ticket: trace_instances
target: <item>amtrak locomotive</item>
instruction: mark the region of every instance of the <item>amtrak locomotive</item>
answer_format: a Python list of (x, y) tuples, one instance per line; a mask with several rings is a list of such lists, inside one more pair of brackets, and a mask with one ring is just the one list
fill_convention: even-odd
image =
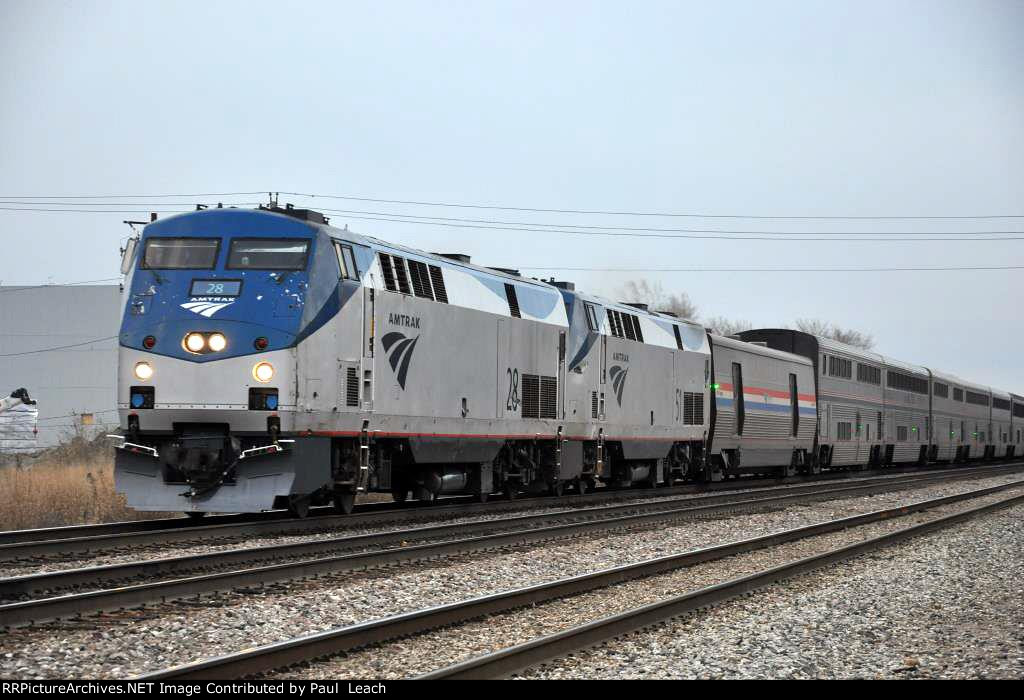
[(746, 473), (795, 474), (831, 468), (1012, 456), (1020, 451), (1024, 398), (795, 331), (765, 329), (722, 338), (690, 320), (578, 292), (571, 283), (527, 279), (514, 270), (474, 266), (466, 256), (423, 253), (329, 226), (318, 212), (273, 206), (256, 210), (211, 208), (152, 222), (124, 251), (124, 307), (120, 333), (116, 486), (136, 510), (245, 513), (285, 507), (301, 517), (311, 505), (331, 504), (349, 513), (358, 493), (373, 491), (430, 502), (443, 494), (471, 494), (482, 500), (496, 493), (585, 491), (598, 484), (655, 486), (688, 479), (715, 480)]

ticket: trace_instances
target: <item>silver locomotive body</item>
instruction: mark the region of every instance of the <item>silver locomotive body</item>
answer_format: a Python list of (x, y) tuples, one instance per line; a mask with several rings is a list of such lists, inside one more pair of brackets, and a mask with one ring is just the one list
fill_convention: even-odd
[(277, 208), (252, 211), (221, 209), (195, 212), (152, 223), (127, 255), (118, 391), (121, 431), (115, 474), (117, 487), (136, 509), (191, 512), (252, 512), (286, 507), (301, 515), (312, 505), (331, 503), (348, 513), (358, 493), (372, 491), (428, 501), (444, 494), (469, 494), (483, 500), (493, 493), (584, 491), (600, 482), (617, 486), (657, 486), (684, 479), (714, 480), (745, 473), (793, 474), (832, 467), (1005, 456), (1020, 442), (1019, 399), (959, 381), (948, 404), (933, 397), (948, 377), (807, 334), (785, 330), (753, 330), (732, 338), (712, 337), (698, 324), (645, 308), (576, 292), (572, 285), (524, 278), (515, 271), (477, 267), (464, 256), (423, 253), (329, 226), (317, 212)]

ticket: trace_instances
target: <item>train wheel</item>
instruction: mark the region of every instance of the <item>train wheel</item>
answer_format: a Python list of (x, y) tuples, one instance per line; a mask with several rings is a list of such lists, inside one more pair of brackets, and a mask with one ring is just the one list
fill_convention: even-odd
[(565, 482), (560, 480), (559, 480), (552, 483), (549, 488), (550, 494), (555, 497), (559, 497), (563, 496), (565, 488)]
[(507, 500), (515, 500), (518, 496), (518, 487), (515, 483), (507, 482), (503, 488), (503, 492)]
[(404, 490), (400, 491), (396, 490), (392, 492), (392, 496), (393, 500), (397, 503), (402, 503), (406, 502), (408, 495), (408, 490)]
[(588, 489), (588, 485), (585, 479), (581, 478), (582, 479), (577, 480), (576, 485), (577, 491), (579, 495), (583, 495), (587, 493)]
[(480, 503), (487, 503), (490, 494), (486, 492), (476, 494), (476, 500)]
[(351, 492), (341, 491), (335, 491), (333, 498), (334, 509), (338, 513), (347, 515), (352, 513), (355, 504), (356, 494)]

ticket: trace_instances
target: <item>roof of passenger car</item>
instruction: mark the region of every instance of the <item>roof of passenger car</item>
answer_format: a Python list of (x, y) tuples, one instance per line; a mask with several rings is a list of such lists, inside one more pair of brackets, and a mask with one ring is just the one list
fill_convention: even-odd
[(801, 365), (812, 366), (811, 360), (806, 357), (770, 348), (751, 342), (713, 334), (709, 334), (713, 346), (717, 345), (777, 359), (781, 360), (790, 361)]

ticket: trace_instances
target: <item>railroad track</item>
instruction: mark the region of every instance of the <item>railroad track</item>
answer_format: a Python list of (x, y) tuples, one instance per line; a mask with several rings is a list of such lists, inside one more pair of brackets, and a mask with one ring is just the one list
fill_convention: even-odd
[[(1024, 481), (1009, 483), (814, 524), (731, 543), (671, 555), (486, 596), (383, 618), (145, 674), (139, 680), (194, 680), (251, 677), (348, 652), (526, 607), (555, 601), (642, 578), (661, 575), (695, 565), (886, 520), (1024, 487)], [(674, 617), (733, 598), (784, 579), (869, 552), (1003, 508), (1024, 503), (1024, 493), (1017, 494), (798, 560), (660, 601), (473, 658), (418, 676), (425, 679), (495, 678), (502, 677)]]
[[(492, 550), (517, 547), (585, 535), (594, 532), (640, 528), (658, 523), (776, 508), (795, 503), (854, 496), (979, 477), (978, 470), (833, 485), (806, 485), (767, 495), (762, 493), (724, 494), (714, 497), (720, 502), (694, 505), (691, 499), (617, 505), (415, 529), (359, 535), (268, 547), (256, 547), (215, 553), (36, 574), (0, 580), (0, 595), (8, 598), (77, 587), (88, 587), (96, 589), (0, 604), (0, 627), (11, 627), (147, 605), (287, 581)], [(134, 578), (165, 576), (199, 568), (244, 565), (276, 556), (298, 560), (101, 589), (105, 582)], [(416, 538), (441, 541), (410, 545), (404, 544)], [(334, 554), (344, 549), (365, 549), (356, 553)], [(996, 473), (1006, 473), (1006, 467), (997, 469)]]
[[(259, 514), (215, 516), (205, 519), (201, 525), (186, 517), (144, 521), (0, 532), (0, 561), (68, 560), (78, 555), (155, 545), (182, 546), (197, 542), (228, 541), (257, 536), (307, 534), (342, 528), (363, 528), (486, 514), (491, 515), (545, 507), (575, 507), (601, 503), (745, 490), (779, 489), (822, 482), (843, 481), (857, 482), (900, 478), (909, 475), (987, 472), (994, 469), (1012, 469), (1024, 465), (1023, 461), (972, 467), (946, 467), (925, 471), (915, 468), (888, 469), (871, 472), (837, 472), (811, 478), (801, 477), (786, 479), (751, 479), (700, 485), (688, 485), (650, 489), (609, 490), (601, 489), (590, 493), (569, 495), (559, 501), (549, 498), (530, 498), (470, 504), (466, 499), (453, 498), (428, 506), (387, 503), (363, 504), (351, 515), (321, 514), (302, 519), (291, 518), (283, 511)], [(774, 486), (763, 486), (769, 480)]]

